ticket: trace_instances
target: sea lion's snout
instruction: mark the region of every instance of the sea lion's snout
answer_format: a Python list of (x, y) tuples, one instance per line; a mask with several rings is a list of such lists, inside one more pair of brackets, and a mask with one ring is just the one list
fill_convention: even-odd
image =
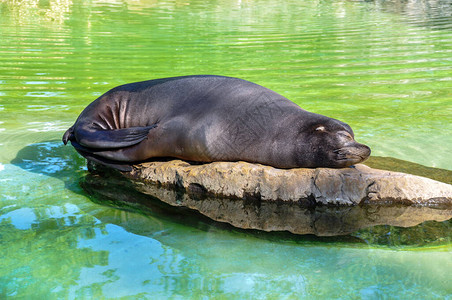
[(365, 161), (370, 155), (371, 151), (370, 147), (363, 144), (358, 143), (354, 141), (355, 142), (351, 143), (344, 147), (332, 151), (336, 155), (336, 160), (344, 167), (350, 166)]

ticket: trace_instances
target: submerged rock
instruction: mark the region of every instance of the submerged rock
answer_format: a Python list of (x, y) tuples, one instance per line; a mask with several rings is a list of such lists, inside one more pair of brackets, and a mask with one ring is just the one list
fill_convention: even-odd
[(88, 192), (126, 203), (133, 203), (137, 197), (135, 192), (149, 197), (151, 202), (157, 199), (174, 207), (182, 207), (197, 211), (213, 220), (228, 223), (239, 228), (269, 231), (287, 231), (298, 234), (314, 234), (320, 236), (328, 236), (349, 234), (360, 229), (377, 225), (413, 226), (428, 220), (445, 221), (452, 218), (452, 185), (417, 176), (395, 172), (372, 169), (364, 165), (358, 165), (354, 168), (340, 169), (295, 169), (285, 170), (242, 162), (218, 162), (206, 164), (192, 164), (178, 160), (149, 162), (133, 166), (133, 172), (124, 173), (89, 162), (90, 173), (81, 184)]

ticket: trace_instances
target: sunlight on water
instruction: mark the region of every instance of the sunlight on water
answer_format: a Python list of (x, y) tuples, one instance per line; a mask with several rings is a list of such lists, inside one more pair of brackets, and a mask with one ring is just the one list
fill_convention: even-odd
[[(0, 231), (2, 259), (0, 263), (0, 298), (106, 298), (110, 297), (199, 298), (207, 296), (222, 298), (351, 298), (378, 299), (386, 297), (445, 299), (452, 294), (449, 271), (452, 267), (450, 235), (435, 237), (420, 244), (403, 244), (402, 229), (393, 228), (387, 233), (386, 242), (365, 231), (339, 240), (329, 240), (238, 231), (156, 208), (149, 214), (134, 209), (103, 206), (79, 187), (79, 181), (86, 173), (85, 161), (70, 147), (62, 146), (61, 137), (86, 105), (111, 88), (121, 84), (162, 77), (195, 74), (214, 74), (240, 77), (273, 89), (306, 109), (345, 121), (354, 129), (357, 140), (371, 146), (374, 155), (393, 157), (427, 166), (451, 170), (452, 128), (452, 26), (450, 1), (261, 1), (216, 0), (212, 1), (70, 1), (0, 1)], [(442, 224), (450, 233), (450, 222)]]

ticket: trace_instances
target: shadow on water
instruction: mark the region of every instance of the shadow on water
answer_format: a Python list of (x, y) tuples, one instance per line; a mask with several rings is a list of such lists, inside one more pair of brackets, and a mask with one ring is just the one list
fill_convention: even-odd
[[(213, 227), (224, 230), (246, 233), (262, 239), (275, 240), (288, 240), (296, 242), (308, 242), (360, 244), (395, 246), (432, 246), (450, 243), (452, 237), (451, 224), (451, 211), (432, 208), (399, 206), (386, 208), (371, 206), (364, 206), (333, 208), (322, 206), (311, 208), (292, 206), (280, 203), (258, 203), (246, 200), (241, 201), (215, 198), (201, 198), (188, 194), (190, 203), (183, 203), (184, 193), (176, 190), (169, 190), (159, 187), (149, 187), (151, 192), (147, 194), (137, 192), (129, 181), (108, 174), (104, 176), (87, 173), (84, 159), (70, 147), (65, 147), (58, 139), (32, 144), (20, 150), (11, 163), (27, 171), (57, 178), (65, 182), (65, 187), (73, 192), (88, 196), (93, 203), (177, 223), (207, 231)], [(450, 183), (452, 182), (452, 171), (431, 168), (391, 158), (372, 157), (366, 164), (372, 167), (415, 174)], [(139, 234), (139, 230), (131, 227), (126, 230)], [(300, 235), (292, 234), (287, 231), (302, 233)], [(275, 232), (265, 232), (259, 229)]]
[(406, 173), (429, 178), (435, 180), (450, 184), (452, 184), (452, 171), (443, 169), (428, 167), (418, 164), (394, 158), (388, 157), (376, 157), (372, 156), (363, 163), (372, 168), (392, 171)]
[(11, 164), (29, 172), (52, 177), (62, 180), (65, 184), (66, 188), (76, 193), (82, 192), (78, 184), (80, 177), (84, 176), (86, 172), (86, 164), (85, 159), (78, 154), (72, 147), (65, 147), (60, 140), (50, 140), (32, 144), (31, 144), (21, 149), (16, 156), (11, 162)]

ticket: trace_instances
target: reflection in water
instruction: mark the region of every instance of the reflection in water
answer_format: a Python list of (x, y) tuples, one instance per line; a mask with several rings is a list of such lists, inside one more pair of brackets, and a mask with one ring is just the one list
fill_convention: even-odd
[[(104, 227), (94, 219), (88, 216), (75, 205), (67, 204), (62, 206), (47, 205), (43, 203), (34, 207), (25, 208), (5, 207), (1, 208), (0, 227), (0, 233), (2, 241), (8, 241), (0, 244), (0, 251), (3, 256), (0, 266), (0, 296), (4, 297), (18, 295), (27, 299), (36, 298), (45, 299), (49, 294), (49, 287), (55, 290), (55, 296), (65, 297), (72, 286), (76, 290), (75, 282), (80, 278), (81, 270), (80, 266), (89, 267), (108, 264), (108, 251), (94, 251), (90, 249), (80, 249), (76, 247), (80, 240), (88, 240), (94, 237), (95, 228)], [(16, 203), (23, 199), (17, 199)]]
[[(452, 8), (450, 4), (450, 0), (430, 0), (426, 1), (416, 0), (371, 0), (361, 2), (373, 2), (376, 9), (380, 9), (387, 12), (397, 13), (406, 16), (411, 23), (415, 23), (435, 29), (451, 29), (450, 19), (452, 15)], [(67, 0), (50, 1), (32, 0), (21, 1), (21, 5), (8, 5), (15, 18), (24, 22), (28, 19), (39, 16), (43, 21), (61, 23), (68, 19), (69, 12), (77, 1)], [(197, 1), (186, 0), (182, 1), (167, 1), (160, 5), (155, 1), (137, 1), (123, 0), (121, 1), (110, 1), (108, 5), (109, 10), (113, 12), (132, 11), (139, 13), (144, 10), (165, 8), (170, 11), (187, 6), (201, 6)], [(239, 9), (245, 4), (240, 1), (229, 1), (229, 6), (235, 9)], [(337, 3), (338, 7), (337, 12), (337, 17), (344, 16), (344, 9)], [(104, 2), (93, 1), (92, 5), (101, 7), (106, 6)], [(4, 0), (5, 3), (14, 2), (10, 0)]]
[[(20, 2), (20, 5), (14, 5), (15, 1), (11, 0), (4, 0), (0, 5), (3, 5), (9, 4), (5, 9), (10, 9), (12, 14), (18, 22), (23, 23), (28, 23), (30, 19), (40, 18), (42, 22), (43, 21), (59, 23), (63, 23), (66, 18), (67, 18), (67, 14), (70, 10), (73, 4), (73, 0), (60, 0), (56, 1), (52, 0), (45, 1), (39, 0), (24, 0)], [(0, 6), (0, 11), (2, 7)]]
[[(102, 203), (107, 203), (115, 207), (124, 208), (136, 207), (139, 212), (145, 207), (153, 213), (161, 210), (162, 205), (158, 206), (159, 200), (171, 205), (174, 209), (165, 209), (177, 213), (174, 207), (189, 208), (213, 220), (227, 223), (239, 228), (264, 230), (265, 231), (287, 231), (298, 234), (314, 234), (318, 236), (331, 236), (351, 234), (361, 229), (382, 225), (405, 227), (412, 227), (427, 221), (439, 221), (420, 226), (430, 235), (432, 231), (438, 234), (434, 242), (438, 240), (450, 239), (450, 222), (446, 221), (452, 218), (452, 211), (449, 207), (444, 209), (425, 207), (362, 205), (350, 207), (331, 207), (327, 206), (303, 207), (296, 203), (262, 201), (250, 199), (241, 200), (224, 198), (217, 198), (193, 191), (186, 193), (176, 189), (169, 189), (153, 185), (135, 184), (111, 171), (101, 167), (97, 167), (94, 174), (89, 174), (82, 179), (81, 184), (85, 191), (96, 197)], [(424, 244), (424, 235), (415, 234), (407, 243), (418, 244)], [(371, 232), (380, 232), (380, 230), (366, 232), (361, 231), (360, 235), (366, 236), (366, 240), (381, 241), (380, 237), (372, 237)], [(383, 244), (397, 244), (397, 236), (392, 243), (388, 242)], [(417, 228), (413, 228), (411, 233), (420, 232)], [(137, 190), (145, 194), (140, 194)]]
[(77, 245), (80, 240), (89, 240), (95, 238), (95, 229), (101, 229), (106, 226), (86, 213), (84, 202), (77, 194), (82, 192), (77, 184), (84, 162), (76, 153), (62, 148), (59, 139), (32, 144), (20, 150), (12, 161), (12, 165), (6, 164), (0, 172), (0, 230), (2, 259), (0, 263), (0, 298), (15, 296), (30, 299), (46, 299), (52, 293), (55, 297), (66, 298), (70, 290), (77, 291), (76, 283), (82, 271), (82, 266), (86, 268), (108, 264), (108, 251), (94, 251), (88, 248), (78, 249)]
[(411, 24), (415, 24), (420, 26), (424, 26), (433, 29), (443, 29), (452, 30), (452, 25), (451, 21), (452, 15), (452, 4), (450, 0), (428, 0), (424, 1), (420, 0), (374, 0), (375, 4), (380, 7), (385, 11), (401, 14), (407, 17)]

